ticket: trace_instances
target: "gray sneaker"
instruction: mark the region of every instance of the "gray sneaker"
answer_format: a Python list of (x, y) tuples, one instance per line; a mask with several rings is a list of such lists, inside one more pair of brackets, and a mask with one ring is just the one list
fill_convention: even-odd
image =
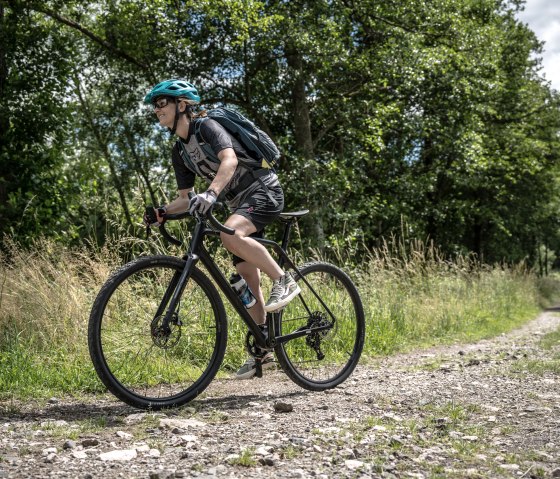
[[(255, 357), (249, 356), (247, 360), (236, 373), (236, 379), (251, 379), (255, 375), (256, 371)], [(261, 360), (261, 365), (262, 369), (266, 369), (274, 366), (274, 357), (272, 353), (273, 352), (269, 352), (263, 356)]]
[(274, 312), (283, 308), (296, 296), (302, 291), (289, 272), (287, 272), (281, 278), (273, 282), (273, 285), (271, 295), (264, 307), (266, 312)]

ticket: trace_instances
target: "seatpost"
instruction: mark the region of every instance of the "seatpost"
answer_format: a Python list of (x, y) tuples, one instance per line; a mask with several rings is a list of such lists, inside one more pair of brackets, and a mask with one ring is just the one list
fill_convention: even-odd
[[(285, 252), (288, 245), (292, 226), (294, 219), (291, 219), (286, 222), (281, 245), (281, 247)], [(281, 268), (282, 268), (284, 263), (284, 259), (282, 255), (279, 256), (278, 263)]]
[(294, 221), (294, 219), (291, 219), (287, 221), (284, 231), (281, 245), (284, 250), (286, 249), (288, 244), (292, 226), (292, 224)]

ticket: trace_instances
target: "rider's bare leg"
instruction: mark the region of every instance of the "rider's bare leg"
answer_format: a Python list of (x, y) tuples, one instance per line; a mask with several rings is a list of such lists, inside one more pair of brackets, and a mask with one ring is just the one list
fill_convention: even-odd
[(257, 301), (254, 306), (249, 309), (248, 311), (255, 323), (260, 324), (264, 324), (266, 319), (264, 308), (265, 301), (260, 284), (260, 276), (261, 278), (260, 270), (255, 266), (245, 261), (236, 265), (237, 271), (246, 281)]
[(222, 241), (226, 249), (250, 263), (266, 274), (273, 280), (277, 280), (283, 276), (284, 272), (274, 260), (266, 248), (248, 235), (257, 231), (255, 226), (248, 218), (233, 213), (224, 224), (236, 231), (234, 235), (229, 235), (222, 232), (220, 235)]

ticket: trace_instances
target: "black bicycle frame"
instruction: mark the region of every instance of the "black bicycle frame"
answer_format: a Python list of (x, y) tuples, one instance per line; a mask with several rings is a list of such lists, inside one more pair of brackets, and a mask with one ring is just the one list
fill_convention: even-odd
[[(289, 257), (285, 250), (288, 244), (292, 221), (288, 220), (285, 229), (281, 245), (271, 240), (260, 238), (252, 238), (260, 243), (273, 249), (279, 256), (278, 264), (282, 267), (286, 262), (303, 281), (326, 310), (332, 319), (332, 324), (311, 328), (301, 328), (291, 333), (281, 336), (276, 336), (276, 327), (275, 316), (282, 313), (273, 313), (267, 316), (267, 324), (269, 328), (268, 338), (252, 318), (237, 294), (204, 246), (203, 242), (205, 236), (216, 236), (221, 233), (213, 229), (208, 228), (204, 219), (196, 218), (197, 223), (194, 230), (187, 252), (183, 257), (185, 264), (184, 270), (175, 274), (156, 313), (156, 317), (161, 316), (167, 304), (167, 311), (161, 327), (167, 328), (174, 316), (182, 294), (191, 275), (192, 270), (198, 261), (201, 261), (215, 282), (233, 306), (255, 338), (256, 345), (262, 348), (272, 348), (278, 343), (282, 343), (310, 333), (332, 328), (336, 319), (330, 310)], [(312, 313), (305, 302), (304, 298), (299, 296), (308, 314)]]

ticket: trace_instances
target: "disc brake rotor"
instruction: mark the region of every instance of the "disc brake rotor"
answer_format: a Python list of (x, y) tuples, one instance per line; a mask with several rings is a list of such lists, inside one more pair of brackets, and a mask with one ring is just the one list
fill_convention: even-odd
[(181, 337), (181, 324), (176, 313), (172, 317), (172, 319), (166, 327), (164, 324), (164, 315), (154, 318), (151, 324), (151, 334), (152, 342), (158, 347), (164, 349), (168, 349), (177, 345)]

